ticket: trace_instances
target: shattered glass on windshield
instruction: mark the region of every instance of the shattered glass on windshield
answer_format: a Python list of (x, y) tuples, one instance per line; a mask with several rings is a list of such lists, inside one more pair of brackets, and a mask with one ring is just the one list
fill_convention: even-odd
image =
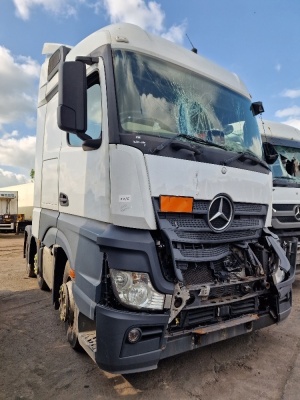
[(175, 135), (180, 134), (197, 137), (203, 140), (218, 144), (229, 150), (240, 152), (250, 150), (258, 157), (262, 158), (261, 140), (256, 121), (252, 113), (250, 100), (225, 87), (182, 67), (143, 54), (120, 50), (113, 50), (118, 109), (120, 124), (123, 132), (153, 135), (166, 138), (171, 138)]

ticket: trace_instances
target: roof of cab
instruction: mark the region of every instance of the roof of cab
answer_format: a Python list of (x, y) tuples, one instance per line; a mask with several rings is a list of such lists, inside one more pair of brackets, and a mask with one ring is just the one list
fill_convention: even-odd
[(72, 48), (66, 58), (67, 61), (75, 60), (76, 56), (87, 56), (101, 46), (107, 44), (111, 44), (112, 48), (125, 49), (145, 53), (157, 57), (184, 67), (220, 83), (249, 98), (249, 93), (245, 85), (235, 73), (230, 72), (209, 60), (193, 52), (166, 39), (149, 33), (135, 25), (127, 23), (120, 23), (107, 26), (95, 32), (88, 36)]
[(264, 135), (268, 137), (280, 138), (290, 140), (296, 141), (300, 141), (300, 130), (292, 126), (283, 123), (272, 121), (266, 120), (260, 121), (262, 120), (258, 119), (258, 124), (261, 135)]

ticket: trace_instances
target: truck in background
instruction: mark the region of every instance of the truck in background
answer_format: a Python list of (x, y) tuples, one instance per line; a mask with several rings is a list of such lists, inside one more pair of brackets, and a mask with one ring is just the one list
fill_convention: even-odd
[(8, 191), (0, 189), (0, 232), (16, 232), (17, 227), (18, 215), (18, 192), (10, 190)]
[[(198, 55), (162, 38), (154, 36), (131, 24), (116, 24), (100, 29), (73, 47), (45, 44), (46, 59), (41, 69), (38, 108), (33, 223), (25, 229), (24, 243), (26, 262), (42, 290), (51, 290), (52, 301), (66, 327), (67, 339), (73, 348), (82, 347), (102, 369), (116, 373), (133, 373), (156, 368), (161, 359), (284, 321), (291, 311), (296, 241), (290, 240), (289, 251), (285, 255), (277, 237), (268, 228), (271, 224), (272, 178), (270, 169), (262, 157), (262, 143), (255, 116), (263, 111), (261, 102), (252, 103), (248, 90), (238, 77)], [(234, 126), (242, 131), (241, 142), (232, 141)]]
[[(279, 156), (274, 163), (270, 165), (273, 176), (273, 192), (272, 229), (280, 238), (283, 246), (285, 249), (292, 237), (296, 237), (300, 240), (300, 174), (299, 170), (300, 160), (300, 130), (289, 125), (273, 121), (263, 120), (259, 120), (259, 127), (263, 143), (267, 143), (273, 147)], [(297, 254), (297, 273), (300, 273), (300, 242), (298, 239)]]
[[(11, 199), (10, 203), (5, 205), (3, 199), (2, 210), (9, 206), (12, 212), (12, 203), (14, 208), (14, 220), (13, 225), (10, 230), (6, 231), (18, 233), (25, 231), (25, 226), (31, 225), (32, 221), (33, 204), (34, 188), (34, 182), (29, 182), (29, 183), (4, 187), (0, 188), (0, 193), (2, 192), (13, 193), (16, 198), (13, 204)], [(0, 217), (1, 219), (2, 212), (1, 210)]]

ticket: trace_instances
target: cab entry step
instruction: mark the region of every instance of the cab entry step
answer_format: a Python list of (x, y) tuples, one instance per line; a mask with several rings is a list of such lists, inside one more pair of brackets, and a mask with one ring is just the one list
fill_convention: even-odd
[(97, 349), (96, 330), (92, 330), (94, 331), (90, 331), (80, 332), (78, 335), (78, 339), (80, 344), (93, 360), (95, 361), (95, 357)]

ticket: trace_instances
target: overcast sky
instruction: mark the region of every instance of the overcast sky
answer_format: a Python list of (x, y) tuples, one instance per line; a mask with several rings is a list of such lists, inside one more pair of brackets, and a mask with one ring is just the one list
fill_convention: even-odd
[(96, 30), (108, 24), (116, 22), (132, 22), (151, 32), (178, 43), (187, 48), (191, 48), (188, 37), (199, 53), (233, 72), (237, 73), (246, 84), (254, 101), (262, 100), (265, 108), (264, 119), (287, 123), (300, 129), (300, 0), (253, 0), (247, 2), (243, 0), (164, 0), (156, 1), (130, 0), (2, 0), (0, 4), (0, 187), (26, 182), (30, 180), (30, 171), (34, 166), (36, 113), (36, 107), (39, 73), (43, 58), (41, 54), (44, 41), (73, 45)]

